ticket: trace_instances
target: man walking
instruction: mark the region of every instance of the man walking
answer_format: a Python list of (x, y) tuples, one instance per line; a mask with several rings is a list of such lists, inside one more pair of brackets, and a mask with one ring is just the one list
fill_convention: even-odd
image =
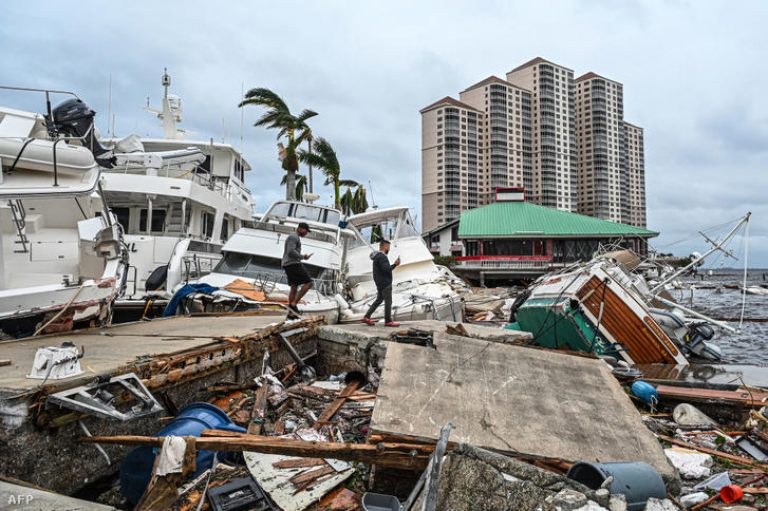
[[(301, 238), (307, 235), (310, 231), (308, 224), (304, 222), (298, 224), (297, 229), (286, 238), (281, 265), (285, 272), (290, 289), (288, 301), (288, 307), (295, 316), (299, 314), (297, 306), (305, 294), (312, 288), (313, 284), (312, 280), (301, 261), (311, 258), (312, 254), (301, 254)], [(301, 286), (300, 290), (297, 286)]]
[(394, 264), (390, 265), (388, 255), (390, 248), (390, 241), (382, 239), (379, 244), (379, 251), (373, 257), (373, 278), (377, 288), (377, 296), (365, 315), (362, 321), (370, 326), (376, 323), (370, 318), (374, 312), (384, 300), (385, 306), (385, 326), (392, 327), (396, 327), (400, 324), (393, 321), (391, 316), (392, 298), (392, 270), (401, 264), (399, 256)]

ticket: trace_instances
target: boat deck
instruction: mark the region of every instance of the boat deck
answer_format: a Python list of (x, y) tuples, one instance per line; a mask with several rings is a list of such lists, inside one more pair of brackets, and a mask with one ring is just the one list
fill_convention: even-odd
[(106, 328), (92, 329), (69, 333), (9, 341), (0, 343), (0, 358), (12, 360), (10, 365), (0, 367), (0, 397), (34, 391), (40, 386), (42, 380), (28, 378), (37, 349), (50, 346), (58, 346), (67, 341), (84, 348), (84, 355), (80, 362), (83, 373), (66, 379), (48, 380), (47, 384), (70, 383), (74, 386), (81, 384), (97, 375), (113, 372), (141, 357), (170, 354), (206, 345), (224, 337), (242, 336), (284, 319), (284, 314), (269, 315), (230, 315), (226, 316), (206, 315), (186, 317), (179, 316), (145, 322), (127, 323)]

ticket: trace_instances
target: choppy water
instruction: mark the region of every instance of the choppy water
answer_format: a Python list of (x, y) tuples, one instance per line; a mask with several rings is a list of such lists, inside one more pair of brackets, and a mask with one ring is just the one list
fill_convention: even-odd
[[(743, 270), (714, 270), (713, 276), (704, 275), (703, 281), (700, 274), (696, 279), (687, 276), (682, 282), (695, 284), (703, 287), (692, 290), (681, 290), (671, 292), (678, 302), (693, 309), (714, 318), (739, 318), (741, 313), (742, 294), (740, 288), (743, 277)], [(754, 364), (768, 365), (768, 323), (745, 321), (739, 333), (734, 334), (718, 328), (714, 342), (722, 348), (726, 363)], [(746, 294), (745, 319), (768, 319), (768, 296)], [(748, 285), (768, 285), (768, 269), (749, 269), (747, 279)], [(738, 285), (739, 289), (723, 289), (719, 291), (708, 288), (721, 285)], [(738, 327), (738, 322), (729, 322), (733, 327)]]

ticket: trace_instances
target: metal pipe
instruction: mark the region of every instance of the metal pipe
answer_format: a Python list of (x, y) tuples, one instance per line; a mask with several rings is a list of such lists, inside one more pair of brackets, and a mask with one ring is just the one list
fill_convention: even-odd
[[(111, 214), (101, 183), (101, 179), (100, 176), (98, 181), (97, 179), (97, 186), (102, 203), (102, 207), (104, 211), (104, 215), (106, 219), (108, 227), (112, 227), (113, 223), (112, 221)], [(124, 226), (125, 230), (127, 230), (128, 226)]]
[(737, 333), (740, 331), (721, 321), (716, 320), (695, 311), (679, 304), (668, 300), (656, 294), (654, 298), (660, 302), (670, 307), (677, 308), (690, 315), (716, 325), (732, 333)]

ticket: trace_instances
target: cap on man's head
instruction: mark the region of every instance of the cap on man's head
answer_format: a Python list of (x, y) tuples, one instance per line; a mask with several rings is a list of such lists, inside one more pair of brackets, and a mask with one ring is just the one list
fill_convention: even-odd
[(306, 222), (301, 222), (298, 224), (298, 228), (300, 228), (304, 229), (308, 232), (311, 232), (309, 226)]

